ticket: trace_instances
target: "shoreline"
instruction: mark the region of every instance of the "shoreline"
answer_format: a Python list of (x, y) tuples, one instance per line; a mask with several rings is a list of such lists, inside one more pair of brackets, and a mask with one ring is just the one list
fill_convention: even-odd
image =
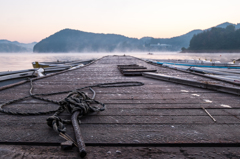
[(181, 51), (180, 53), (240, 53), (240, 50), (183, 50), (185, 51)]

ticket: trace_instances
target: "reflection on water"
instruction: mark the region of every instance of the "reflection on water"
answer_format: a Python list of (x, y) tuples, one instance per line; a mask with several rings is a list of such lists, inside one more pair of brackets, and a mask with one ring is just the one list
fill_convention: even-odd
[(240, 58), (240, 54), (236, 53), (188, 53), (166, 52), (162, 52), (152, 53), (154, 54), (149, 56), (147, 52), (136, 52), (134, 53), (0, 53), (0, 71), (5, 71), (12, 70), (10, 71), (28, 69), (32, 68), (32, 64), (31, 63), (35, 61), (43, 62), (58, 61), (56, 60), (63, 61), (84, 60), (96, 59), (106, 55), (130, 55), (141, 58), (148, 59), (199, 59), (217, 60), (223, 62), (230, 61), (233, 59), (238, 59)]

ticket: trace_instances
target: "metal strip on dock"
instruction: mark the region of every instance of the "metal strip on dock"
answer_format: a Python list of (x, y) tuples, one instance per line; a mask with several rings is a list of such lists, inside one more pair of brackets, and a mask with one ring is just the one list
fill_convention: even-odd
[(162, 74), (152, 73), (143, 73), (142, 75), (146, 77), (157, 79), (161, 80), (168, 81), (181, 84), (197, 87), (202, 88), (213, 90), (221, 92), (233, 94), (238, 95), (240, 95), (240, 89), (238, 88), (230, 87), (219, 85), (215, 85), (206, 83), (202, 83), (197, 81), (185, 79), (177, 77)]

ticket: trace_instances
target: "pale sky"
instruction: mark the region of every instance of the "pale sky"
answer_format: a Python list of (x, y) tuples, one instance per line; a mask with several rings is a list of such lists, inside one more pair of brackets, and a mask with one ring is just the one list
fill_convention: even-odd
[(240, 0), (156, 0), (0, 0), (0, 39), (5, 39), (13, 41), (17, 41), (27, 43), (36, 41), (37, 42), (63, 29), (67, 28), (96, 33), (109, 33), (120, 34), (129, 37), (140, 38), (146, 36), (158, 38), (168, 38), (181, 35), (195, 29), (206, 29), (224, 22), (228, 22), (236, 24), (240, 22)]

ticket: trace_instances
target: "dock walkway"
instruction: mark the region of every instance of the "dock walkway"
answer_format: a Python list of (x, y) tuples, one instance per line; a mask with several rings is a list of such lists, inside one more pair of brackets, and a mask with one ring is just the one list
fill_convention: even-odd
[[(106, 88), (93, 88), (96, 92), (96, 99), (106, 105), (107, 109), (103, 112), (95, 113), (81, 118), (81, 132), (87, 147), (87, 156), (84, 158), (205, 158), (240, 158), (239, 146), (240, 146), (240, 96), (204, 89), (148, 78), (141, 76), (123, 76), (117, 68), (117, 65), (130, 64), (136, 64), (147, 67), (149, 69), (156, 69), (159, 73), (196, 80), (203, 82), (233, 86), (227, 83), (166, 68), (152, 65), (134, 57), (128, 56), (106, 56), (85, 67), (70, 71), (66, 71), (56, 75), (45, 78), (38, 79), (33, 81), (33, 93), (49, 93), (61, 91), (72, 90), (86, 86), (102, 83), (111, 82), (136, 81), (145, 83), (143, 86)], [(51, 115), (27, 116), (17, 116), (0, 113), (0, 158), (77, 158), (79, 157), (78, 150), (76, 147), (71, 150), (64, 151), (60, 149), (60, 143), (65, 141), (46, 124), (46, 119)], [(4, 109), (21, 112), (33, 112), (54, 110), (58, 108), (58, 105), (30, 98), (7, 106)], [(15, 99), (29, 95), (30, 83), (26, 83), (9, 88), (0, 90), (0, 104)], [(47, 98), (59, 101), (64, 98), (67, 94), (47, 96)], [(71, 125), (67, 125), (67, 133), (74, 139), (74, 133)], [(216, 119), (215, 123), (210, 117), (202, 108), (203, 107)], [(60, 116), (65, 119), (70, 119), (69, 114), (65, 113)], [(88, 90), (84, 90), (90, 97), (92, 93)]]

